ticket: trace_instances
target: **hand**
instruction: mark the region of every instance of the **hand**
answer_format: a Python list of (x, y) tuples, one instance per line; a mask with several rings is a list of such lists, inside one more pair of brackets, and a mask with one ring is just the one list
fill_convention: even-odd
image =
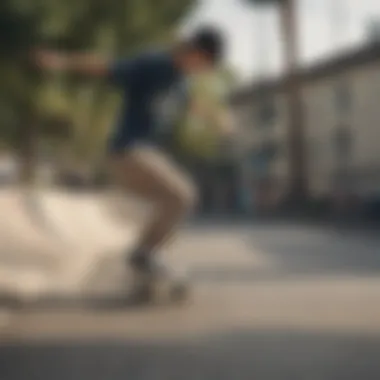
[(212, 114), (210, 111), (209, 107), (206, 106), (203, 102), (197, 101), (193, 101), (193, 102), (191, 105), (191, 113), (196, 116), (198, 117), (205, 118), (209, 117), (210, 119), (210, 112), (212, 116)]
[(236, 133), (236, 126), (232, 115), (228, 112), (220, 114), (219, 123), (221, 130), (221, 131), (225, 137), (233, 137)]
[(68, 61), (66, 56), (57, 52), (40, 50), (33, 53), (33, 60), (37, 66), (43, 69), (51, 70), (56, 71), (62, 71), (66, 69), (68, 65)]

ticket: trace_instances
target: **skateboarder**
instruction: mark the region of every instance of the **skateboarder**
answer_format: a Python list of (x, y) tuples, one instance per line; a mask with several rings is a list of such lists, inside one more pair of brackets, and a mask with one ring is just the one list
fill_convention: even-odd
[[(181, 169), (157, 143), (155, 137), (159, 120), (160, 102), (169, 92), (177, 102), (176, 110), (182, 106), (191, 107), (186, 96), (186, 79), (193, 75), (212, 70), (219, 66), (224, 54), (224, 41), (219, 31), (211, 27), (204, 27), (171, 48), (158, 51), (149, 51), (134, 57), (115, 61), (87, 55), (67, 54), (51, 52), (40, 52), (36, 54), (37, 62), (42, 68), (72, 72), (95, 77), (104, 77), (120, 89), (124, 99), (119, 119), (109, 139), (108, 150), (110, 161), (110, 169), (120, 183), (125, 189), (155, 205), (155, 213), (145, 227), (136, 247), (128, 255), (128, 264), (138, 272), (153, 274), (161, 274), (164, 269), (156, 259), (157, 253), (170, 237), (180, 222), (193, 208), (197, 198), (197, 192), (192, 182)], [(220, 125), (228, 127), (229, 121), (227, 115), (220, 115)], [(202, 109), (202, 104), (197, 104), (193, 112), (208, 112)]]

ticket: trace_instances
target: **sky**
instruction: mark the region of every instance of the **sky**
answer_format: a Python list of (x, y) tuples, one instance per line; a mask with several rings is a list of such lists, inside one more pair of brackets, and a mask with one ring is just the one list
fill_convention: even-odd
[[(190, 15), (185, 19), (182, 29), (185, 33), (191, 30), (198, 25), (213, 23), (223, 29), (228, 41), (228, 60), (235, 69), (242, 80), (261, 75), (275, 75), (281, 72), (282, 66), (282, 48), (278, 14), (273, 7), (259, 8), (246, 4), (244, 0), (199, 0), (198, 4)], [(295, 0), (297, 5), (297, 18), (299, 53), (299, 62), (306, 65), (325, 57), (353, 47), (368, 41), (368, 32), (370, 23), (379, 21), (380, 26), (380, 0)]]

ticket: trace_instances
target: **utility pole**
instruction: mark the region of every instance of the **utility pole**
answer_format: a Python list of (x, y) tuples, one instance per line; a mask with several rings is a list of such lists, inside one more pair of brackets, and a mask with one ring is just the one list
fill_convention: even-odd
[(348, 30), (349, 16), (348, 8), (347, 7), (346, 0), (332, 0), (329, 8), (329, 12), (331, 27), (330, 32), (331, 30), (331, 41), (334, 48), (340, 48), (344, 44)]
[(270, 46), (268, 40), (268, 22), (267, 15), (263, 12), (257, 12), (255, 19), (255, 36), (258, 36), (260, 38), (256, 38), (257, 50), (255, 56), (256, 61), (257, 59), (257, 66), (258, 78), (262, 79), (265, 78), (268, 73), (268, 68), (270, 65)]
[(299, 79), (297, 72), (298, 50), (297, 42), (296, 9), (295, 0), (283, 0), (279, 2), (279, 9), (282, 31), (284, 38), (284, 51), (285, 73), (287, 80), (288, 123), (288, 143), (289, 165), (289, 199), (292, 203), (295, 202), (299, 203), (306, 200), (308, 193), (307, 164), (306, 160), (307, 156), (306, 147), (304, 121), (303, 109)]
[(277, 7), (279, 13), (284, 44), (284, 62), (287, 87), (288, 115), (288, 143), (289, 165), (289, 184), (288, 188), (289, 194), (289, 201), (300, 204), (307, 199), (308, 193), (306, 152), (304, 127), (301, 96), (299, 78), (297, 74), (298, 48), (297, 43), (296, 0), (245, 0), (252, 4), (257, 5), (266, 6), (273, 5)]

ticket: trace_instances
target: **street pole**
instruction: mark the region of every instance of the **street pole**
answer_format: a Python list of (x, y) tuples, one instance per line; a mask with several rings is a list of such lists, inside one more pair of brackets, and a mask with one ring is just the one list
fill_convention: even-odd
[(280, 20), (284, 38), (284, 50), (285, 72), (287, 80), (288, 123), (288, 144), (289, 166), (289, 186), (288, 190), (289, 200), (292, 203), (300, 204), (307, 199), (308, 192), (307, 179), (307, 171), (305, 135), (303, 115), (303, 110), (301, 90), (301, 85), (297, 71), (298, 50), (297, 41), (296, 12), (295, 0), (283, 0), (279, 2)]
[(296, 0), (245, 0), (252, 4), (259, 6), (275, 5), (278, 7), (284, 44), (285, 77), (287, 86), (286, 91), (288, 107), (288, 121), (287, 146), (289, 162), (289, 169), (288, 200), (294, 205), (301, 205), (308, 197), (306, 150), (302, 100), (299, 76), (297, 74), (297, 63), (298, 55), (296, 17)]

